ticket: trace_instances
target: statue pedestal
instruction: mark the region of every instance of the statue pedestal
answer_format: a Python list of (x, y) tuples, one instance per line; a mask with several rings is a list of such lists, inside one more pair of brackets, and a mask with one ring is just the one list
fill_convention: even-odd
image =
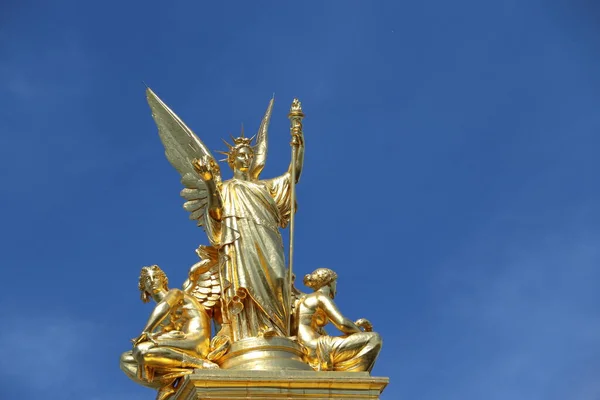
[(301, 346), (288, 338), (282, 337), (273, 337), (271, 338), (249, 338), (234, 342), (228, 352), (218, 361), (220, 368), (228, 370), (251, 370), (255, 371), (259, 370), (266, 371), (297, 370), (313, 371), (309, 365), (302, 361), (303, 352)]
[(185, 376), (173, 400), (235, 399), (305, 399), (318, 400), (341, 399), (379, 399), (380, 394), (389, 382), (389, 378), (379, 377), (371, 377), (367, 372), (335, 372), (295, 371), (291, 370), (271, 371), (217, 370), (197, 370), (192, 374)]

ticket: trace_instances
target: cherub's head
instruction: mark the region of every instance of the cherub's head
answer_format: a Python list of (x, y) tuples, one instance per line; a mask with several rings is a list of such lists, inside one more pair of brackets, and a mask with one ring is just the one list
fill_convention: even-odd
[(310, 274), (305, 275), (304, 280), (304, 284), (308, 287), (316, 291), (321, 289), (326, 288), (330, 297), (333, 299), (335, 297), (336, 291), (337, 274), (333, 270), (326, 268), (319, 268), (314, 271)]
[(141, 298), (144, 303), (149, 302), (152, 295), (168, 289), (168, 278), (162, 269), (156, 265), (142, 267), (137, 288), (141, 291)]
[(223, 154), (227, 155), (227, 159), (228, 164), (233, 171), (238, 170), (245, 173), (249, 171), (254, 157), (254, 150), (251, 144), (253, 138), (246, 138), (242, 135), (241, 137), (233, 138), (234, 144), (230, 145), (229, 143), (225, 142), (229, 149), (227, 152), (220, 152)]

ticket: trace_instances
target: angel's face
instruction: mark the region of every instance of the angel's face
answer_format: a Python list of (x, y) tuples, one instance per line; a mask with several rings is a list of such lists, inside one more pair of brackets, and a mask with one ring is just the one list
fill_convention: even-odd
[(249, 147), (241, 147), (236, 151), (234, 159), (234, 170), (238, 170), (246, 173), (249, 169), (254, 155), (252, 149)]

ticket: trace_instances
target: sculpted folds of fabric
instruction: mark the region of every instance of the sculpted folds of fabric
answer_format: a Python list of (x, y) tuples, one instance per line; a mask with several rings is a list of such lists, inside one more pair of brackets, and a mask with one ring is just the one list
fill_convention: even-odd
[[(140, 334), (134, 339), (132, 349), (121, 354), (120, 366), (128, 377), (140, 384), (157, 390), (157, 400), (171, 399), (179, 389), (183, 378), (195, 370), (206, 369), (370, 372), (382, 346), (381, 337), (372, 331), (372, 324), (364, 319), (353, 321), (344, 316), (333, 301), (337, 290), (337, 273), (322, 267), (304, 277), (304, 284), (313, 291), (305, 294), (294, 286), (293, 264), (296, 199), (295, 192), (303, 167), (305, 143), (302, 123), (304, 116), (300, 102), (295, 98), (289, 111), (291, 159), (288, 170), (273, 179), (260, 179), (267, 157), (268, 131), (274, 100), (270, 101), (256, 135), (249, 138), (242, 134), (226, 143), (225, 160), (233, 173), (232, 179), (223, 180), (218, 162), (200, 139), (151, 89), (147, 89), (147, 98), (168, 160), (181, 176), (183, 205), (193, 221), (205, 231), (208, 243), (200, 245), (196, 252), (201, 259), (189, 268), (188, 276), (181, 288), (170, 288), (166, 274), (156, 265), (141, 268), (138, 286), (143, 302), (154, 300), (156, 304)], [(289, 227), (290, 238), (287, 264), (281, 231)], [(330, 323), (343, 333), (339, 336), (328, 335), (324, 329)]]

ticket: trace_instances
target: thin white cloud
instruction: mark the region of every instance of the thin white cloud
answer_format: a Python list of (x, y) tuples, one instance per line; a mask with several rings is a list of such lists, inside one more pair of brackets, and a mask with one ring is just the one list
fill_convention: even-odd
[[(82, 362), (81, 354), (91, 344), (85, 339), (91, 337), (94, 330), (91, 323), (66, 317), (34, 316), (25, 313), (27, 317), (21, 316), (3, 317), (4, 328), (0, 333), (0, 370), (3, 375), (11, 378), (14, 382), (35, 388), (60, 388), (72, 379), (72, 374)], [(29, 373), (33, 366), (36, 371), (46, 371), (46, 373)]]
[(600, 372), (600, 316), (597, 310), (597, 288), (600, 281), (600, 234), (567, 230), (550, 234), (519, 234), (508, 237), (487, 232), (461, 256), (451, 262), (446, 271), (436, 283), (437, 290), (447, 294), (448, 301), (439, 306), (445, 321), (454, 321), (453, 333), (459, 336), (456, 346), (462, 350), (461, 358), (457, 359), (451, 387), (444, 388), (446, 393), (453, 393), (448, 399), (553, 399), (576, 398), (580, 400), (597, 400), (600, 387), (596, 384), (597, 376), (590, 377)]
[(22, 315), (2, 315), (3, 327), (0, 333), (0, 375), (5, 381), (0, 388), (0, 397), (4, 399), (5, 393), (19, 393), (19, 400), (25, 400), (43, 398), (59, 398), (63, 400), (79, 400), (83, 398), (90, 400), (142, 400), (152, 396), (152, 390), (137, 387), (120, 373), (118, 365), (118, 354), (114, 355), (114, 371), (104, 371), (98, 356), (105, 350), (108, 335), (104, 327), (92, 322), (68, 316), (56, 316), (54, 312), (48, 311), (47, 316), (37, 315), (31, 310), (23, 310)]

